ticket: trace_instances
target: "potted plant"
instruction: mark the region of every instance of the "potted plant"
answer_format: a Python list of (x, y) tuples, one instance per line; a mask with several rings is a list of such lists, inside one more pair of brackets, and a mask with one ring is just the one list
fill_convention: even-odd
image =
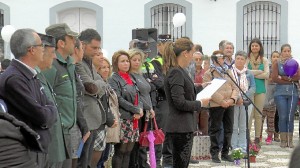
[(234, 164), (239, 165), (240, 165), (240, 160), (244, 158), (244, 154), (242, 153), (242, 149), (241, 148), (237, 148), (233, 150), (231, 154), (233, 159), (234, 159)]
[(258, 154), (260, 149), (257, 144), (253, 143), (249, 145), (249, 156), (250, 162), (256, 162), (256, 157)]

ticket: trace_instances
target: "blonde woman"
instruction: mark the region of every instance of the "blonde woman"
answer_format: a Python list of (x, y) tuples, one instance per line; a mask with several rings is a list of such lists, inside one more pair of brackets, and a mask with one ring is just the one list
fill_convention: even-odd
[[(137, 87), (139, 91), (140, 95), (139, 95), (143, 105), (143, 110), (145, 115), (141, 118), (139, 126), (141, 131), (144, 129), (145, 121), (149, 120), (149, 116), (154, 117), (155, 113), (152, 107), (151, 96), (150, 98), (151, 87), (147, 80), (144, 77), (141, 71), (141, 67), (144, 59), (144, 54), (141, 50), (134, 48), (136, 49), (130, 49), (128, 52), (130, 59), (130, 74), (132, 75), (136, 82)], [(149, 166), (147, 162), (147, 152), (145, 147), (140, 147), (138, 143), (136, 143), (130, 157), (130, 163), (129, 167), (135, 167), (133, 166), (137, 164), (142, 168), (150, 167)]]
[(103, 58), (103, 60), (102, 64), (98, 70), (97, 72), (98, 72), (105, 82), (106, 81), (107, 81), (110, 76), (111, 76), (112, 72), (111, 66), (109, 60), (107, 58)]

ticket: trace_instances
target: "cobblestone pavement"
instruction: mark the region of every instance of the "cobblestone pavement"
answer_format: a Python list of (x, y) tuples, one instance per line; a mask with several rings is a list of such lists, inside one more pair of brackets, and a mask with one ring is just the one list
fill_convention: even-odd
[[(287, 168), (289, 163), (290, 156), (293, 150), (294, 149), (286, 148), (282, 148), (279, 146), (280, 142), (275, 142), (273, 141), (271, 145), (266, 145), (265, 141), (264, 141), (267, 136), (266, 132), (263, 132), (262, 148), (261, 149), (259, 154), (256, 159), (256, 163), (250, 163), (250, 167), (259, 168)], [(189, 168), (239, 168), (239, 167), (243, 168), (248, 166), (244, 164), (248, 161), (246, 160), (242, 160), (240, 165), (238, 166), (233, 164), (233, 163), (222, 161), (223, 162), (219, 164), (215, 163), (212, 163), (211, 160), (203, 160), (199, 162), (201, 163), (195, 164), (191, 164), (190, 163)], [(294, 138), (293, 138), (295, 147), (298, 144), (299, 140), (299, 132), (298, 134), (299, 126), (299, 121), (295, 120)], [(253, 136), (254, 134), (254, 130), (252, 127), (251, 137), (252, 135), (251, 140), (255, 139), (254, 138)], [(264, 131), (266, 128), (266, 124), (264, 124)], [(300, 164), (299, 167), (300, 168)]]

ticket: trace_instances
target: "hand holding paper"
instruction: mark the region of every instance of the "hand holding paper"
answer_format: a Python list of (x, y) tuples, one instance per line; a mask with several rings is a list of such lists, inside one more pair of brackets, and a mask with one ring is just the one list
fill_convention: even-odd
[(201, 84), (203, 88), (204, 88), (212, 83), (210, 82), (206, 82)]
[(213, 79), (210, 83), (212, 84), (207, 85), (201, 92), (197, 94), (196, 100), (200, 100), (206, 98), (211, 98), (212, 95), (227, 81), (223, 79), (218, 79), (217, 78)]
[(205, 99), (201, 99), (201, 107), (208, 107), (209, 102), (211, 98), (203, 98)]

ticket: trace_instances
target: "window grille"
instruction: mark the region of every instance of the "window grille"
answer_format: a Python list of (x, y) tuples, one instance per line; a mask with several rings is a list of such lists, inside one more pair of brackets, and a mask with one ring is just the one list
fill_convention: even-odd
[(173, 16), (177, 13), (182, 13), (186, 14), (186, 8), (180, 5), (171, 3), (164, 3), (166, 4), (162, 4), (152, 7), (151, 10), (151, 26), (152, 28), (156, 28), (158, 30), (158, 34), (171, 34), (173, 41), (181, 37), (185, 37), (186, 35), (186, 24), (183, 25), (183, 26), (175, 28), (174, 27), (172, 20), (173, 20)]
[(253, 38), (259, 38), (264, 46), (264, 55), (267, 59), (274, 50), (279, 51), (281, 42), (280, 32), (281, 6), (276, 3), (266, 1), (262, 2), (263, 1), (257, 1), (259, 2), (254, 2), (244, 6), (243, 11), (244, 22), (243, 31), (243, 50), (247, 51), (250, 43)]

